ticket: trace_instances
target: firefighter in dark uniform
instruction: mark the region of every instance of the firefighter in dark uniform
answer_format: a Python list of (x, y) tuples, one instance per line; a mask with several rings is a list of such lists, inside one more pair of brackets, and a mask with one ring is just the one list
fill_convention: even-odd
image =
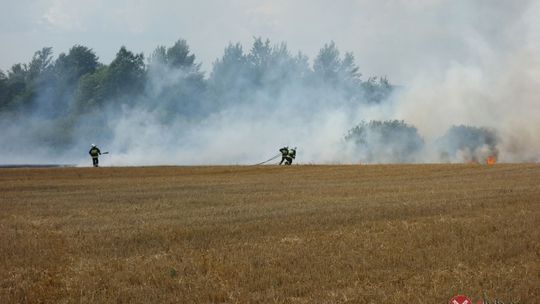
[(285, 165), (291, 165), (293, 161), (294, 158), (295, 160), (296, 152), (296, 146), (295, 148), (289, 149), (288, 148), (288, 152), (285, 158), (286, 160)]
[(282, 165), (283, 162), (285, 162), (289, 151), (288, 147), (284, 147), (279, 150), (281, 152), (282, 156), (282, 158), (279, 164), (280, 165)]
[(97, 148), (95, 144), (92, 144), (91, 148), (89, 151), (90, 156), (92, 157), (93, 165), (94, 167), (98, 167), (98, 162), (99, 164), (98, 158), (100, 154), (101, 156), (101, 151)]

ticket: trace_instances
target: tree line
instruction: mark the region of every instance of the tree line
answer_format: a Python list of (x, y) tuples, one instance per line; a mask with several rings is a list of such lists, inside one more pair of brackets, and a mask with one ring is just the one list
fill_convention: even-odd
[(255, 38), (250, 50), (246, 52), (239, 43), (229, 45), (225, 48), (223, 56), (215, 61), (209, 76), (205, 75), (186, 41), (180, 39), (172, 47), (159, 46), (148, 56), (130, 51), (125, 47), (121, 47), (110, 64), (101, 63), (96, 53), (89, 47), (77, 45), (54, 58), (52, 47), (45, 47), (35, 53), (30, 62), (15, 64), (6, 72), (0, 70), (0, 111), (23, 115), (36, 109), (45, 110), (50, 118), (73, 116), (101, 110), (106, 106), (141, 105), (163, 109), (165, 120), (181, 116), (206, 115), (233, 103), (248, 103), (254, 100), (253, 95), (262, 91), (275, 95), (299, 85), (308, 90), (318, 91), (322, 89), (331, 90), (341, 101), (350, 103), (381, 102), (391, 93), (393, 87), (386, 78), (370, 77), (364, 81), (352, 53), (346, 53), (342, 56), (333, 42), (324, 45), (310, 66), (308, 57), (300, 53), (292, 55), (285, 43), (273, 44), (268, 40)]
[[(269, 40), (255, 37), (249, 50), (245, 50), (240, 43), (232, 43), (225, 47), (223, 55), (214, 62), (208, 76), (204, 73), (186, 41), (181, 39), (169, 47), (159, 45), (148, 57), (121, 47), (109, 64), (102, 63), (90, 47), (76, 45), (55, 58), (51, 47), (45, 47), (35, 53), (29, 62), (15, 64), (5, 72), (0, 70), (0, 128), (12, 130), (2, 141), (24, 138), (20, 144), (44, 145), (60, 151), (76, 142), (76, 137), (95, 138), (104, 142), (112, 140), (110, 120), (126, 109), (135, 108), (152, 114), (152, 122), (166, 126), (174, 124), (189, 127), (219, 112), (233, 107), (269, 110), (286, 104), (286, 108), (308, 120), (310, 114), (331, 109), (353, 110), (364, 104), (384, 102), (396, 88), (386, 78), (372, 77), (364, 78), (351, 52), (341, 53), (333, 42), (325, 44), (311, 63), (308, 57), (302, 53), (292, 54), (285, 43), (272, 44)], [(345, 142), (352, 143), (364, 162), (418, 162), (425, 143), (415, 127), (402, 121), (391, 120), (362, 122), (348, 131), (344, 138)], [(467, 126), (453, 126), (435, 142), (441, 160), (452, 160), (458, 155), (466, 154), (472, 160), (482, 159), (483, 154), (497, 155), (498, 136), (494, 130)], [(254, 116), (263, 114), (254, 110)], [(13, 131), (13, 125), (22, 127)]]

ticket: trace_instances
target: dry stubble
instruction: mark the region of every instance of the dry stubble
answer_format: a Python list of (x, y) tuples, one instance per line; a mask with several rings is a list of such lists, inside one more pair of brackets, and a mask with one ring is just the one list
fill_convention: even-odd
[(522, 303), (537, 303), (540, 295), (540, 166), (536, 164), (486, 166), (472, 165), (440, 165), (192, 167), (25, 169), (0, 169), (0, 303), (257, 303), (446, 303), (454, 294), (466, 294), (475, 299), (486, 297)]

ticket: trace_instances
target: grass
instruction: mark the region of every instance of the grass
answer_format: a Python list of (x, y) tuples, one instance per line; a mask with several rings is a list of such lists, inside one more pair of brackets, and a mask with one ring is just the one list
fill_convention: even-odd
[(289, 167), (265, 166), (101, 168), (0, 169), (0, 303), (446, 303), (455, 294), (466, 294), (475, 301), (482, 299), (498, 299), (507, 303), (538, 303), (540, 293), (540, 164), (487, 165), (453, 165), (293, 166)]

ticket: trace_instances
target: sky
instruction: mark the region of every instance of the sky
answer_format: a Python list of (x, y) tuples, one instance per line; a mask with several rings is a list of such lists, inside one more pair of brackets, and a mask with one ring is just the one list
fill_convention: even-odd
[(109, 63), (122, 45), (135, 52), (142, 52), (148, 56), (157, 45), (171, 46), (179, 38), (186, 40), (208, 74), (214, 61), (221, 56), (227, 44), (239, 42), (248, 50), (254, 37), (269, 38), (273, 43), (286, 42), (293, 53), (300, 51), (313, 59), (324, 44), (333, 40), (342, 52), (353, 52), (364, 76), (385, 76), (395, 83), (406, 85), (409, 80), (423, 73), (428, 74), (444, 70), (455, 64), (466, 64), (481, 60), (494, 49), (507, 49), (512, 45), (521, 45), (539, 39), (538, 27), (530, 22), (539, 11), (538, 1), (522, 0), (337, 0), (199, 0), (195, 1), (177, 0), (0, 0), (0, 39), (1, 43), (0, 68), (5, 71), (15, 63), (28, 62), (35, 51), (47, 46), (53, 47), (55, 55), (68, 51), (71, 46), (78, 44), (93, 48), (103, 63)]

